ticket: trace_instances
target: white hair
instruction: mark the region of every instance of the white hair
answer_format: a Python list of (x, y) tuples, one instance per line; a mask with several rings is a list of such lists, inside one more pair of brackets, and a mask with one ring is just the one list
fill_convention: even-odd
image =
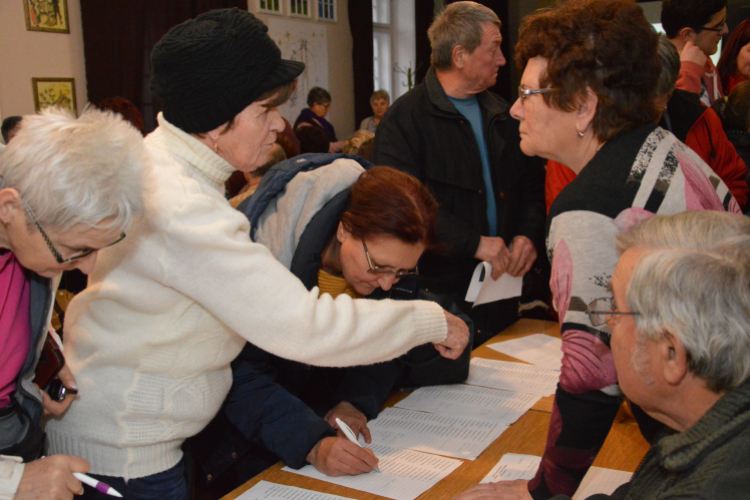
[(745, 235), (750, 237), (750, 218), (725, 212), (711, 211), (688, 211), (675, 214), (654, 216), (639, 222), (615, 237), (615, 244), (620, 255), (629, 248), (639, 246), (654, 248), (677, 248), (701, 250), (711, 248), (728, 238)]
[(712, 211), (689, 211), (676, 214), (650, 217), (622, 232), (614, 239), (620, 254), (633, 247), (651, 248), (655, 251), (643, 257), (634, 271), (626, 296), (628, 308), (641, 314), (634, 317), (639, 335), (651, 340), (658, 340), (668, 331), (678, 337), (690, 355), (690, 370), (705, 380), (711, 389), (718, 392), (737, 386), (750, 376), (750, 219), (741, 215)]
[(750, 377), (750, 236), (742, 236), (727, 239), (712, 249), (659, 249), (642, 257), (634, 271), (626, 293), (627, 304), (630, 310), (640, 312), (634, 317), (639, 337), (657, 341), (668, 332), (678, 338), (689, 355), (689, 371), (705, 380), (708, 388), (716, 392), (726, 391), (738, 386)]
[(23, 117), (23, 126), (0, 157), (1, 187), (16, 189), (23, 200), (32, 210), (43, 227), (63, 231), (79, 224), (99, 228), (123, 231), (130, 223), (134, 215), (142, 209), (143, 173), (145, 153), (141, 134), (118, 114), (89, 107), (77, 118), (62, 109), (50, 108), (39, 114)]

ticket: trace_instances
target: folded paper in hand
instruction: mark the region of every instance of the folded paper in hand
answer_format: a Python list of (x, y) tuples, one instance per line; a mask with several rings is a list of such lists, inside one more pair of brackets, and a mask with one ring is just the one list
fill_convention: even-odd
[(492, 280), (492, 265), (487, 262), (482, 262), (475, 269), (465, 300), (474, 303), (474, 307), (478, 305), (521, 296), (522, 291), (523, 277), (515, 277), (511, 276), (507, 273), (503, 273), (498, 280)]

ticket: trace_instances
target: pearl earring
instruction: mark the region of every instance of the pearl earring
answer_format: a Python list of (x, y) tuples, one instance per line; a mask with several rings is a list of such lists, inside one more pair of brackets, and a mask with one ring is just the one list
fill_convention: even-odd
[(577, 131), (578, 137), (582, 139), (584, 137), (584, 133), (580, 131)]

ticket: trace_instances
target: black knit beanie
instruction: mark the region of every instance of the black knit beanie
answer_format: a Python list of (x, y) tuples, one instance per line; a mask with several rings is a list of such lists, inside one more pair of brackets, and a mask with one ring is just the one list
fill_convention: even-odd
[(280, 50), (268, 34), (266, 25), (249, 12), (235, 8), (213, 10), (172, 28), (154, 47), (151, 54), (152, 74), (150, 85), (151, 93), (162, 99), (164, 118), (187, 133), (205, 133), (229, 121), (264, 93), (289, 83), (304, 70), (304, 63), (282, 59)]

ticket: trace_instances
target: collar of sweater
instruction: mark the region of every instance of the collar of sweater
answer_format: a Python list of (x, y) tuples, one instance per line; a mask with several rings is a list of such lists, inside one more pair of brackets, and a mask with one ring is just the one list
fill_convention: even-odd
[(660, 461), (665, 469), (677, 472), (681, 472), (692, 468), (703, 460), (707, 454), (721, 446), (738, 434), (739, 430), (750, 425), (750, 380), (725, 394), (693, 427), (684, 432), (664, 438), (658, 444)]
[(171, 154), (181, 158), (188, 165), (194, 169), (216, 189), (223, 193), (224, 184), (235, 170), (232, 165), (199, 140), (170, 123), (164, 117), (160, 112), (157, 118), (159, 125), (163, 132), (167, 147)]
[[(464, 118), (463, 117), (448, 97), (439, 80), (435, 71), (434, 67), (431, 67), (425, 77), (424, 82), (425, 89), (430, 102), (440, 111), (445, 114), (460, 118)], [(476, 97), (481, 109), (485, 109), (490, 118), (498, 115), (502, 118), (507, 118), (506, 112), (511, 108), (508, 103), (503, 99), (487, 90), (476, 94)]]

